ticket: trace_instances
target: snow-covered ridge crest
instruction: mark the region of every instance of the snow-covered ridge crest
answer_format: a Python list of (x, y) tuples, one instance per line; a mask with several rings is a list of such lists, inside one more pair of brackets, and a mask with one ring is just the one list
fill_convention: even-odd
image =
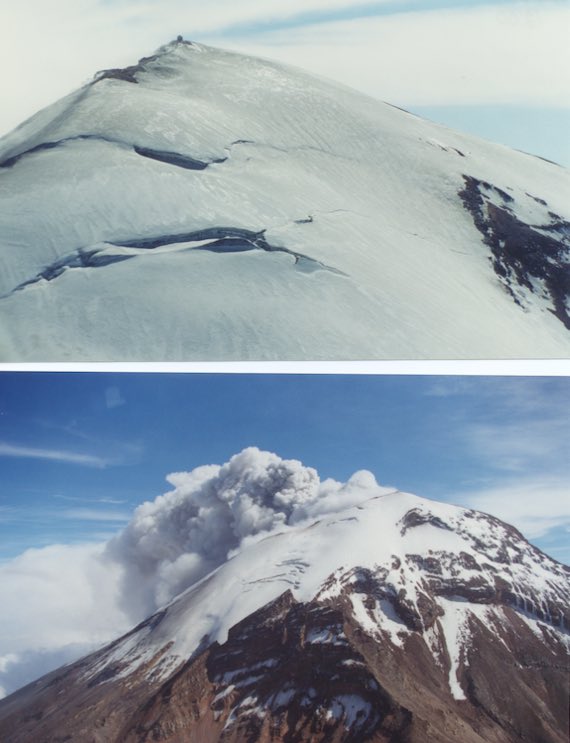
[(215, 360), (433, 358), (567, 358), (570, 354), (567, 277), (570, 179), (564, 168), (435, 125), (339, 85), (286, 66), (193, 43), (173, 42), (129, 68), (101, 71), (92, 82), (37, 114), (0, 141), (0, 359), (5, 360)]

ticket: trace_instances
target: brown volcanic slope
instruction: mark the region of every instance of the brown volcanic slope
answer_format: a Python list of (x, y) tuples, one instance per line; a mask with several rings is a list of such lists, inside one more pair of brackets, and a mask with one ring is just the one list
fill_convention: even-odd
[[(115, 643), (22, 689), (0, 703), (0, 740), (4, 743), (215, 743), (283, 742), (288, 743), (401, 743), (566, 743), (568, 736), (568, 570), (529, 545), (515, 530), (489, 517), (460, 509), (428, 512), (424, 500), (410, 509), (395, 524), (401, 538), (444, 531), (442, 538), (455, 538), (466, 521), (479, 531), (471, 549), (454, 553), (444, 550), (392, 555), (390, 562), (335, 570), (309, 601), (295, 599), (295, 589), (284, 591), (231, 627), (225, 642), (204, 642), (174, 666), (166, 662), (184, 632), (192, 631), (197, 603), (218, 592), (227, 572), (234, 580), (245, 571), (246, 551)], [(362, 539), (362, 528), (383, 504), (377, 502), (359, 516), (319, 522), (302, 533), (318, 545), (319, 535), (338, 527)], [(530, 589), (522, 594), (512, 575), (528, 565), (547, 571), (542, 594)], [(271, 538), (250, 548), (257, 563), (259, 556), (299, 546), (298, 531), (284, 539)], [(399, 495), (398, 507), (405, 510), (407, 496)], [(410, 601), (412, 580), (417, 601)]]
[[(371, 638), (353, 618), (346, 593), (329, 602), (297, 603), (289, 591), (233, 628), (225, 645), (213, 644), (160, 685), (146, 682), (141, 671), (133, 678), (113, 680), (111, 673), (85, 681), (85, 670), (98, 659), (96, 655), (51, 674), (11, 696), (2, 704), (0, 729), (3, 743), (138, 743), (154, 741), (169, 743), (236, 743), (346, 741), (470, 743), (565, 742), (567, 738), (568, 667), (564, 659), (564, 650), (551, 641), (545, 646), (511, 608), (505, 610), (511, 624), (500, 634), (476, 620), (471, 627), (473, 639), (468, 664), (461, 667), (461, 678), (467, 689), (467, 701), (455, 701), (448, 690), (446, 669), (437, 666), (420, 633), (414, 630), (402, 648)], [(371, 601), (377, 588), (372, 577), (363, 573), (347, 590), (371, 588)]]

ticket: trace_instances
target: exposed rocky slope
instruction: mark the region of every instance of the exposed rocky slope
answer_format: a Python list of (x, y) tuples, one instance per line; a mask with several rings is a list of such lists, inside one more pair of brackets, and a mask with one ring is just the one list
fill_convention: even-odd
[(0, 360), (97, 360), (316, 359), (570, 357), (568, 301), (570, 296), (570, 180), (568, 171), (554, 164), (438, 126), (343, 87), (281, 65), (185, 42), (172, 42), (130, 68), (103, 71), (87, 85), (44, 110), (0, 141)]
[(248, 547), (124, 637), (81, 661), (54, 672), (0, 702), (0, 737), (4, 743), (56, 742), (97, 743), (187, 743), (275, 741), (345, 741), (473, 743), (561, 743), (567, 739), (568, 667), (568, 629), (570, 625), (570, 571), (528, 544), (516, 530), (490, 516), (393, 492), (375, 497), (342, 513), (268, 537)]

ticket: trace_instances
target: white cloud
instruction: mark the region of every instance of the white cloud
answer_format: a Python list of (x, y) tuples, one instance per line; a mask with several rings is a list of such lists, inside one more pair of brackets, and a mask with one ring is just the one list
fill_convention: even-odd
[(56, 450), (16, 445), (5, 442), (0, 442), (0, 456), (18, 458), (25, 458), (55, 461), (92, 467), (106, 467), (110, 461), (98, 456), (73, 452), (66, 450)]
[(125, 499), (120, 499), (108, 497), (90, 498), (92, 497), (73, 496), (56, 493), (51, 496), (52, 498), (70, 502), (91, 503), (89, 504), (98, 503), (113, 505), (121, 505), (127, 502)]
[(98, 521), (121, 522), (127, 522), (131, 516), (128, 513), (109, 510), (103, 510), (95, 508), (74, 508), (72, 509), (67, 509), (62, 512), (58, 512), (58, 516), (66, 519), (86, 521)]
[(27, 116), (82, 84), (99, 69), (130, 64), (181, 32), (191, 38), (285, 61), (351, 85), (375, 96), (400, 105), (467, 103), (512, 103), (567, 106), (570, 62), (566, 31), (570, 23), (570, 9), (566, 3), (546, 0), (435, 11), (410, 12), (370, 18), (316, 24), (272, 33), (223, 36), (218, 32), (234, 24), (284, 18), (303, 12), (359, 7), (358, 0), (313, 0), (309, 2), (274, 0), (269, 4), (254, 0), (238, 3), (222, 0), (204, 4), (193, 0), (172, 0), (104, 3), (93, 0), (60, 0), (55, 4), (32, 0), (26, 3), (6, 2), (0, 11), (0, 64), (3, 70), (17, 70), (17, 74), (4, 75), (0, 88), (3, 104), (0, 119), (0, 132), (7, 131)]
[(40, 549), (30, 549), (14, 559), (0, 565), (0, 590), (2, 609), (0, 624), (0, 683), (8, 693), (62, 663), (77, 657), (130, 627), (130, 620), (119, 607), (118, 595), (120, 570), (117, 566), (103, 558), (104, 545), (84, 545), (74, 546), (54, 545)]
[(529, 539), (535, 539), (544, 536), (553, 528), (570, 528), (570, 482), (566, 479), (545, 477), (532, 479), (526, 477), (519, 479), (508, 479), (501, 484), (497, 484), (466, 493), (461, 496), (461, 503), (471, 508), (492, 514), (516, 527)]
[(3, 656), (0, 656), (0, 673), (4, 673), (9, 667), (17, 661), (18, 656), (13, 653), (9, 653)]
[[(34, 649), (23, 652), (17, 655), (13, 654), (6, 656), (4, 660), (10, 660), (0, 670), (0, 674), (5, 674), (8, 682), (7, 687), (0, 686), (0, 700), (15, 689), (24, 685), (33, 679), (45, 674), (90, 652), (100, 644), (98, 643), (93, 644), (87, 643), (73, 643), (65, 646), (51, 649)], [(0, 666), (3, 659), (0, 657)]]

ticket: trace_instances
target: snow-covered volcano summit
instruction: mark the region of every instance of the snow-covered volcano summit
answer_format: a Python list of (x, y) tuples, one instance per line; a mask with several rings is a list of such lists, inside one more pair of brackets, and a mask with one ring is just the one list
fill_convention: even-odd
[(568, 242), (570, 189), (568, 172), (552, 163), (454, 132), (330, 82), (281, 65), (187, 42), (174, 42), (131, 67), (100, 72), (92, 82), (37, 114), (0, 141), (0, 357), (4, 360), (145, 360), (570, 357)]
[[(251, 542), (122, 638), (78, 662), (54, 672), (0, 702), (0, 734), (6, 743), (73, 741), (202, 743), (218, 741), (359, 742), (513, 743), (517, 741), (563, 742), (566, 735), (568, 687), (569, 570), (527, 543), (515, 529), (490, 516), (377, 486), (370, 474), (359, 473), (342, 491), (354, 505), (295, 523), (295, 514), (339, 493), (330, 483), (317, 490), (313, 472), (270, 455), (254, 474), (247, 450), (219, 470), (191, 472), (189, 492), (218, 493), (234, 513), (248, 497), (256, 519), (266, 519), (259, 499), (251, 495), (255, 484), (264, 488), (266, 509), (272, 499), (274, 514), (289, 511), (288, 523)], [(133, 526), (148, 556), (162, 530), (155, 509), (165, 510), (181, 525), (182, 487), (142, 511)], [(211, 506), (184, 511), (188, 532), (195, 530), (195, 518), (211, 519)], [(163, 545), (164, 555), (176, 551), (177, 543)], [(236, 479), (237, 466), (249, 458), (249, 464)], [(133, 552), (133, 534), (126, 534), (126, 548)]]

